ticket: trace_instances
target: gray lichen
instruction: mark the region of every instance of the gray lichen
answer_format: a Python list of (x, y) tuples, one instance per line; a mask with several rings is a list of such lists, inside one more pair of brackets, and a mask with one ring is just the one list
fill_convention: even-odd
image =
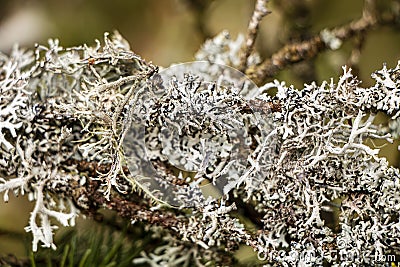
[[(378, 155), (380, 149), (366, 145), (365, 141), (379, 139), (391, 142), (398, 132), (395, 124), (399, 114), (399, 65), (392, 69), (385, 67), (371, 76), (377, 81), (373, 87), (363, 88), (347, 67), (337, 82), (312, 83), (299, 90), (277, 81), (246, 91), (240, 96), (232, 90), (215, 91), (215, 95), (197, 94), (184, 84), (176, 83), (154, 98), (149, 92), (158, 69), (131, 52), (127, 42), (116, 32), (111, 38), (106, 34), (103, 43), (91, 48), (86, 45), (63, 49), (55, 39), (47, 46), (38, 45), (33, 51), (15, 48), (9, 56), (0, 55), (0, 190), (7, 202), (9, 193), (30, 195), (36, 203), (26, 230), (33, 233), (33, 250), (39, 245), (55, 248), (52, 237), (55, 227), (52, 218), (64, 225), (72, 225), (80, 210), (89, 209), (88, 196), (75, 189), (92, 181), (100, 181), (98, 191), (111, 202), (113, 194), (127, 196), (139, 193), (153, 205), (152, 210), (160, 220), (171, 213), (170, 207), (166, 207), (162, 189), (170, 186), (183, 203), (196, 203), (190, 206), (175, 207), (176, 221), (166, 222), (169, 244), (150, 255), (144, 254), (135, 262), (167, 262), (184, 263), (196, 259), (196, 264), (203, 264), (208, 252), (218, 261), (217, 249), (233, 251), (242, 243), (251, 246), (264, 261), (276, 265), (314, 265), (326, 262), (343, 266), (358, 264), (382, 264), (375, 255), (400, 254), (400, 218), (400, 172)], [(223, 143), (233, 139), (225, 137), (223, 129), (228, 123), (226, 115), (244, 113), (243, 131), (250, 148), (242, 172), (234, 173), (229, 168), (222, 199), (205, 198), (198, 183), (193, 186), (183, 174), (169, 170), (168, 157), (174, 150), (160, 144), (165, 141), (157, 130), (169, 124), (181, 131), (185, 125), (192, 125), (188, 132), (198, 144), (191, 144), (186, 156), (193, 156), (192, 162), (183, 162), (185, 168), (203, 171), (194, 178), (206, 178), (212, 181), (216, 170), (224, 170), (218, 158), (203, 159), (201, 143), (207, 138)], [(130, 128), (145, 121), (148, 132), (136, 132), (144, 135), (154, 153), (150, 158), (160, 176), (148, 178), (139, 169), (125, 170), (128, 160), (123, 143)], [(225, 33), (204, 45), (195, 58), (235, 66), (244, 40), (230, 41)], [(259, 218), (251, 218), (259, 231), (252, 231), (243, 224), (235, 211), (247, 206), (252, 208)], [(73, 162), (96, 162), (97, 166), (107, 166), (106, 171), (80, 172), (77, 164), (66, 164)], [(374, 123), (378, 111), (388, 115), (393, 122), (385, 128)], [(209, 107), (211, 97), (225, 109), (231, 108), (232, 113), (223, 114)], [(146, 146), (132, 142), (136, 159), (144, 156)], [(148, 210), (143, 210), (130, 220), (150, 221)], [(329, 224), (326, 214), (337, 216), (338, 223)], [(229, 154), (233, 146), (225, 144), (226, 151), (220, 149), (219, 154)], [(252, 66), (258, 62), (256, 54), (247, 64)], [(198, 133), (207, 129), (220, 137)], [(188, 73), (185, 77), (195, 86), (195, 78)], [(179, 125), (169, 119), (172, 115), (179, 117)], [(258, 120), (257, 125), (248, 117), (255, 115)], [(275, 97), (269, 92), (277, 88)], [(185, 118), (184, 114), (199, 115)], [(160, 187), (155, 191), (154, 183)]]

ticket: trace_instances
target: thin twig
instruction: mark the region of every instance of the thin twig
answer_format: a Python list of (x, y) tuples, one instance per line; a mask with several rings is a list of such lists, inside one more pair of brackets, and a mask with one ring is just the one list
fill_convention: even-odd
[(243, 48), (243, 52), (240, 59), (240, 63), (239, 68), (241, 71), (245, 71), (247, 67), (247, 60), (253, 50), (255, 42), (258, 32), (259, 25), (263, 18), (265, 16), (270, 13), (272, 12), (266, 8), (266, 4), (270, 1), (268, 0), (257, 0), (253, 14), (248, 26), (245, 47)]
[(386, 25), (396, 18), (393, 16), (388, 16), (382, 17), (379, 21), (373, 14), (374, 14), (371, 10), (371, 6), (374, 6), (367, 0), (368, 8), (364, 9), (363, 17), (357, 20), (355, 20), (346, 25), (328, 30), (326, 29), (322, 30), (319, 34), (301, 42), (298, 42), (286, 45), (263, 62), (257, 66), (246, 70), (246, 74), (258, 84), (262, 84), (268, 78), (275, 76), (280, 71), (293, 64), (316, 57), (321, 51), (328, 49), (333, 49), (338, 48), (336, 44), (340, 45), (340, 43), (353, 37), (365, 32), (375, 26), (380, 25)]
[[(81, 211), (90, 215), (97, 215), (98, 208), (105, 208), (117, 212), (118, 215), (131, 221), (138, 221), (160, 226), (166, 229), (172, 230), (172, 233), (179, 236), (181, 234), (176, 231), (178, 225), (189, 224), (191, 220), (185, 214), (177, 209), (173, 210), (165, 210), (151, 209), (150, 203), (145, 198), (139, 197), (137, 193), (133, 191), (128, 195), (122, 195), (115, 191), (111, 194), (109, 200), (99, 189), (102, 183), (97, 180), (89, 179), (84, 185), (77, 182), (70, 183), (70, 190), (65, 190), (61, 189), (64, 196), (72, 198), (76, 203), (78, 198), (87, 200), (89, 204), (87, 206), (77, 205)], [(63, 163), (69, 165), (74, 165), (77, 171), (82, 172), (96, 173), (99, 169), (103, 173), (108, 167), (102, 167), (94, 162), (90, 162), (69, 160)], [(249, 233), (243, 233), (243, 240), (249, 245), (255, 248), (257, 242), (253, 235)], [(53, 193), (60, 194), (56, 187), (46, 188)]]
[[(172, 227), (182, 220), (179, 216), (179, 212), (175, 211), (175, 213), (171, 212), (150, 210), (150, 202), (132, 190), (129, 195), (121, 195), (115, 191), (111, 194), (109, 201), (106, 197), (100, 190), (101, 182), (94, 179), (88, 179), (84, 185), (74, 182), (70, 182), (71, 190), (66, 190), (54, 188), (48, 188), (48, 190), (58, 194), (63, 193), (64, 197), (71, 197), (79, 209), (84, 212), (91, 215), (96, 215), (97, 209), (104, 207), (115, 211), (122, 217), (138, 221), (146, 221), (152, 224), (161, 225), (165, 227)], [(105, 173), (112, 166), (108, 165), (100, 165), (95, 162), (89, 162), (82, 160), (74, 160), (70, 159), (64, 162), (63, 161), (63, 166), (74, 166), (75, 170), (79, 172), (87, 173), (91, 176), (96, 177), (101, 173)], [(87, 199), (85, 205), (81, 205), (81, 199)], [(123, 171), (128, 173), (129, 171), (127, 167), (123, 167)], [(121, 183), (125, 182), (121, 178)]]

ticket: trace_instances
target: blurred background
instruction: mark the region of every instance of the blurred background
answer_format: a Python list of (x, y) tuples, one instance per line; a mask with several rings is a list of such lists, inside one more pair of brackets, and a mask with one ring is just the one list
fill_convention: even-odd
[[(0, 0), (0, 51), (7, 54), (14, 44), (18, 44), (23, 47), (33, 48), (35, 43), (46, 44), (49, 38), (58, 38), (63, 47), (85, 44), (92, 45), (95, 39), (103, 40), (103, 32), (117, 30), (131, 43), (131, 49), (146, 60), (165, 67), (173, 63), (191, 61), (194, 54), (206, 39), (213, 36), (226, 29), (231, 33), (231, 37), (235, 39), (239, 33), (245, 33), (254, 5), (255, 1), (239, 0), (117, 0), (113, 1), (95, 0)], [(264, 59), (288, 42), (301, 40), (317, 33), (324, 28), (339, 26), (361, 17), (364, 0), (347, 0), (279, 0), (270, 2), (269, 9), (273, 12), (263, 20), (257, 42), (257, 49)], [(394, 67), (400, 58), (400, 32), (398, 28), (389, 26), (370, 31), (367, 35), (345, 42), (339, 50), (321, 53), (315, 60), (293, 66), (274, 77), (302, 89), (303, 82), (320, 81), (340, 76), (342, 65), (351, 63), (356, 73), (363, 82), (362, 86), (370, 86), (372, 82), (370, 75), (373, 71), (380, 69), (383, 63), (387, 63), (388, 67)], [(0, 203), (0, 255), (11, 253), (17, 256), (26, 256), (26, 244), (30, 245), (22, 231), (27, 222), (32, 205), (24, 198), (11, 197), (8, 204)], [(387, 157), (393, 165), (399, 166), (397, 144), (385, 147), (382, 155)], [(378, 0), (381, 9), (399, 9), (399, 2), (391, 0)], [(362, 47), (361, 54), (352, 59), (356, 46)]]

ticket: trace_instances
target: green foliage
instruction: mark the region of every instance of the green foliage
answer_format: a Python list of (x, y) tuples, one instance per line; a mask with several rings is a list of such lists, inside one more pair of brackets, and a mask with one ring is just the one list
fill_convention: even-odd
[(132, 266), (132, 259), (139, 256), (139, 253), (145, 249), (157, 244), (156, 240), (152, 239), (150, 234), (143, 229), (143, 225), (126, 226), (121, 230), (116, 229), (116, 227), (105, 224), (97, 224), (81, 229), (74, 229), (66, 231), (57, 238), (59, 246), (56, 251), (40, 248), (37, 253), (30, 252), (30, 258), (31, 266), (51, 266), (68, 267), (77, 266), (81, 267), (98, 266), (104, 267), (119, 266)]

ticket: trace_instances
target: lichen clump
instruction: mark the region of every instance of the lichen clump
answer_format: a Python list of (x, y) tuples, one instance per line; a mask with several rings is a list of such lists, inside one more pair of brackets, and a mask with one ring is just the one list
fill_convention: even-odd
[[(312, 83), (299, 90), (276, 81), (252, 89), (234, 88), (214, 92), (212, 86), (197, 94), (192, 89), (197, 86), (195, 75), (187, 73), (185, 80), (172, 84), (157, 96), (150, 90), (159, 69), (133, 53), (124, 39), (116, 32), (111, 38), (106, 34), (103, 42), (94, 47), (85, 46), (62, 48), (56, 40), (50, 41), (48, 46), (38, 46), (32, 51), (15, 48), (9, 56), (0, 55), (0, 188), (6, 202), (9, 193), (28, 194), (36, 203), (26, 230), (33, 233), (33, 251), (39, 245), (55, 248), (53, 241), (54, 219), (66, 226), (73, 224), (80, 211), (85, 212), (102, 207), (116, 209), (133, 221), (144, 221), (156, 232), (164, 232), (169, 244), (150, 255), (144, 254), (134, 261), (138, 263), (188, 262), (188, 256), (197, 264), (224, 262), (227, 252), (235, 251), (242, 243), (251, 246), (265, 263), (297, 265), (346, 264), (383, 264), (378, 256), (400, 253), (399, 231), (400, 227), (400, 175), (398, 169), (389, 165), (385, 158), (379, 157), (379, 149), (366, 145), (365, 141), (380, 139), (390, 142), (399, 134), (395, 124), (400, 112), (399, 65), (393, 69), (384, 68), (372, 75), (377, 84), (364, 89), (348, 68), (343, 68), (343, 75), (335, 82)], [(161, 145), (165, 140), (160, 129), (168, 125), (191, 136), (181, 145), (190, 147), (185, 157), (194, 157), (181, 164), (195, 173), (195, 179), (207, 178), (212, 184), (220, 178), (215, 170), (225, 171), (221, 199), (203, 196), (200, 185), (172, 168), (170, 160), (177, 160), (173, 149)], [(233, 41), (224, 33), (206, 44), (197, 54), (196, 59), (234, 66), (244, 40)], [(233, 172), (234, 136), (227, 133), (230, 117), (236, 118), (243, 114), (242, 132), (249, 149), (240, 172)], [(151, 150), (150, 161), (158, 174), (150, 178), (140, 160), (137, 169), (126, 170), (129, 160), (145, 157), (150, 146)], [(220, 150), (215, 157), (206, 158), (208, 149), (204, 145), (207, 138), (220, 144)], [(163, 197), (167, 187), (181, 203), (195, 204), (170, 207)], [(130, 142), (136, 153), (127, 158), (124, 142), (134, 128), (137, 138)], [(392, 122), (386, 127), (375, 124), (375, 118), (379, 112), (386, 114)], [(225, 76), (210, 69), (211, 85)], [(124, 200), (124, 208), (113, 202), (117, 196)], [(240, 213), (246, 214), (251, 226), (241, 221)], [(169, 114), (175, 114), (180, 121), (167, 121)], [(94, 183), (99, 183), (93, 194), (86, 194)], [(257, 64), (257, 55), (252, 55), (248, 65)], [(98, 206), (94, 206), (93, 201), (100, 196), (104, 198)], [(212, 96), (220, 106), (209, 106)], [(188, 118), (183, 114), (198, 114)], [(156, 224), (165, 225), (161, 230)]]

